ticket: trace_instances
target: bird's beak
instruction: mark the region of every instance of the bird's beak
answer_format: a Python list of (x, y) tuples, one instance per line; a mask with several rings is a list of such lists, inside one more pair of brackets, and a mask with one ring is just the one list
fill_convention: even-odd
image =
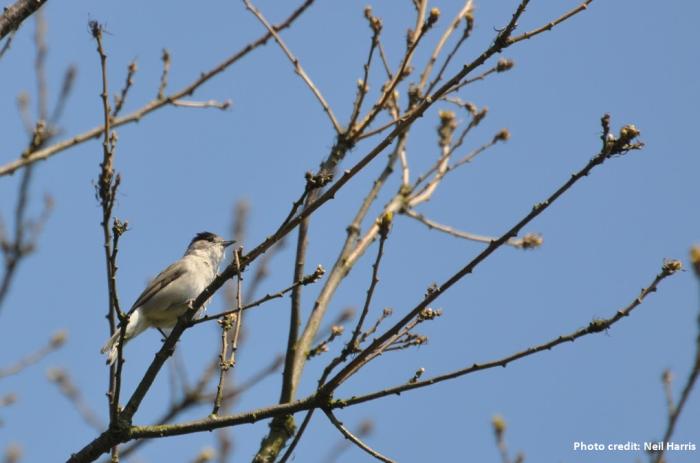
[(223, 247), (225, 248), (237, 242), (235, 241), (237, 240), (230, 240), (228, 241), (224, 241), (223, 243)]

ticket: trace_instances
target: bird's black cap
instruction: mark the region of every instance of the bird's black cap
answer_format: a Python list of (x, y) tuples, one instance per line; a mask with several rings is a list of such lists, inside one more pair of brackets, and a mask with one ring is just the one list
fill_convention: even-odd
[(222, 238), (216, 234), (209, 232), (205, 231), (197, 234), (192, 240), (189, 245), (191, 245), (197, 241), (207, 241), (212, 243), (217, 241), (222, 242), (223, 246), (226, 247), (234, 243), (236, 241), (226, 241)]
[(201, 240), (206, 241), (213, 242), (218, 238), (220, 238), (216, 234), (209, 232), (205, 231), (199, 233), (194, 237), (190, 243), (190, 245), (195, 242)]

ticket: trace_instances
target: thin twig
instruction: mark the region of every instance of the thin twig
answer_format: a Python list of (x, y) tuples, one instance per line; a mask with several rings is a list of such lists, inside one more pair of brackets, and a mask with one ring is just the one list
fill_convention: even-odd
[[(294, 389), (292, 385), (293, 379), (293, 368), (294, 358), (297, 353), (296, 351), (301, 321), (301, 309), (302, 285), (296, 285), (292, 290), (290, 300), (290, 313), (287, 344), (283, 382), (280, 395), (280, 403), (291, 401)], [(294, 281), (299, 281), (302, 279), (306, 261), (306, 255), (308, 247), (308, 236), (309, 222), (306, 220), (301, 222), (298, 228), (297, 243), (294, 262), (294, 270), (293, 275)]]
[(161, 59), (163, 63), (163, 68), (157, 95), (156, 100), (163, 100), (165, 97), (165, 91), (167, 87), (168, 82), (168, 78), (171, 65), (171, 58), (170, 54), (167, 49), (163, 49)]
[(614, 315), (606, 319), (596, 319), (590, 322), (587, 326), (566, 335), (561, 335), (549, 341), (523, 350), (499, 359), (481, 363), (475, 363), (467, 367), (445, 374), (419, 381), (406, 383), (368, 394), (332, 402), (333, 408), (350, 406), (384, 397), (401, 393), (406, 391), (425, 387), (480, 371), (497, 367), (505, 367), (510, 363), (541, 352), (548, 351), (555, 347), (568, 342), (572, 342), (581, 337), (597, 333), (606, 332), (613, 325), (629, 315), (637, 307), (644, 301), (647, 296), (655, 292), (659, 283), (666, 278), (676, 273), (680, 267), (680, 261), (671, 261), (664, 264), (662, 270), (647, 287), (645, 287), (631, 303), (622, 309), (616, 311)]
[(417, 187), (442, 166), (445, 169), (440, 178), (452, 171), (463, 165), (471, 162), (479, 155), (498, 142), (507, 140), (510, 136), (507, 130), (503, 129), (497, 133), (491, 141), (473, 150), (452, 164), (443, 166), (444, 158), (449, 157), (453, 154), (455, 150), (461, 146), (466, 136), (473, 128), (477, 126), (487, 113), (487, 108), (481, 108), (483, 109), (475, 113), (473, 119), (462, 131), (458, 139), (436, 162), (433, 166), (418, 177), (414, 183), (414, 188)]
[(46, 57), (48, 50), (46, 43), (47, 24), (42, 9), (36, 11), (35, 17), (36, 23), (36, 28), (34, 37), (36, 46), (35, 66), (37, 81), (37, 107), (38, 120), (42, 121), (46, 121), (48, 117), (48, 91), (45, 67), (46, 61)]
[(80, 391), (73, 383), (67, 371), (59, 368), (52, 368), (47, 371), (47, 376), (48, 380), (56, 384), (63, 396), (67, 398), (75, 407), (76, 410), (86, 423), (98, 432), (104, 429), (104, 424), (84, 400)]
[(306, 354), (308, 359), (321, 355), (329, 350), (329, 346), (332, 342), (343, 334), (344, 330), (344, 325), (332, 325), (326, 338), (321, 341), (315, 346), (310, 349)]
[[(186, 392), (184, 396), (176, 403), (170, 406), (168, 410), (153, 422), (160, 424), (168, 424), (182, 413), (194, 406), (206, 403), (211, 403), (215, 398), (215, 393), (204, 393), (204, 389), (209, 380), (209, 375), (205, 374), (207, 379), (198, 384), (191, 390)], [(283, 362), (283, 355), (277, 354), (270, 363), (266, 365), (259, 371), (241, 383), (235, 389), (224, 392), (223, 401), (229, 401), (238, 397), (254, 387), (267, 377), (279, 370)], [(150, 440), (137, 440), (130, 445), (125, 447), (121, 452), (121, 456), (125, 457), (133, 452)]]
[(322, 277), (325, 272), (322, 266), (318, 265), (314, 273), (305, 276), (300, 280), (294, 283), (288, 287), (275, 293), (270, 293), (260, 298), (241, 307), (237, 307), (233, 309), (218, 313), (196, 319), (190, 322), (190, 326), (196, 325), (208, 321), (220, 318), (231, 314), (235, 314), (261, 305), (271, 300), (283, 297), (287, 293), (293, 290), (295, 287), (310, 284), (315, 282)]
[(67, 338), (67, 332), (62, 330), (53, 334), (46, 345), (34, 352), (29, 354), (22, 358), (14, 364), (8, 367), (0, 369), (0, 379), (17, 374), (26, 368), (37, 363), (50, 354), (64, 345)]
[(380, 40), (378, 46), (382, 63), (388, 78), (390, 79), (392, 75), (392, 74), (385, 51), (381, 43), (381, 41)]
[(393, 309), (389, 308), (385, 308), (379, 316), (373, 325), (366, 331), (362, 333), (359, 340), (359, 344), (363, 344), (368, 338), (374, 334), (382, 323), (382, 322), (393, 314)]
[(441, 81), (447, 67), (463, 44), (470, 36), (473, 26), (473, 18), (471, 15), (471, 11), (468, 11), (465, 16), (467, 23), (462, 35), (447, 56), (436, 76), (430, 84), (425, 92), (426, 94), (430, 94), (439, 83)]
[[(29, 201), (31, 181), (33, 177), (33, 169), (25, 169), (21, 178), (15, 210), (14, 225), (14, 235), (10, 240), (7, 236), (0, 222), (0, 250), (4, 255), (4, 271), (0, 287), (0, 308), (8, 293), (21, 261), (36, 249), (39, 233), (48, 219), (52, 204), (50, 199), (46, 201), (44, 210), (39, 218), (34, 224), (26, 218)], [(47, 52), (46, 37), (46, 22), (40, 9), (36, 16), (36, 30), (34, 36), (36, 55), (34, 60), (38, 96), (37, 100), (38, 120), (33, 124), (29, 109), (29, 101), (28, 96), (22, 95), (17, 99), (22, 119), (30, 134), (29, 144), (23, 155), (34, 150), (40, 149), (52, 136), (55, 132), (47, 123), (48, 89), (47, 91), (45, 64)]]
[[(111, 252), (108, 257), (108, 271), (110, 298), (110, 306), (113, 306), (113, 313), (116, 314), (121, 324), (119, 328), (119, 338), (117, 348), (117, 355), (116, 368), (114, 368), (114, 377), (113, 387), (110, 391), (112, 399), (111, 412), (115, 417), (118, 415), (122, 376), (122, 372), (124, 360), (123, 355), (123, 348), (129, 316), (122, 313), (116, 285), (117, 261), (119, 239), (128, 230), (128, 222), (121, 222), (118, 218), (113, 218), (112, 233)], [(113, 202), (119, 181), (118, 175), (111, 192)], [(110, 368), (110, 373), (112, 373), (113, 368)], [(111, 336), (114, 331), (110, 331)]]
[[(237, 284), (235, 300), (238, 312), (235, 314), (228, 314), (218, 321), (222, 328), (221, 343), (222, 345), (219, 357), (219, 366), (220, 372), (216, 395), (211, 416), (217, 416), (221, 407), (223, 398), (225, 378), (229, 370), (235, 366), (235, 356), (238, 345), (238, 341), (242, 318), (242, 274), (240, 270), (240, 255), (242, 251), (242, 246), (234, 250), (233, 259), (233, 264), (235, 264), (237, 269)], [(231, 354), (229, 359), (228, 352), (229, 331), (233, 328), (234, 332), (231, 338)]]
[[(433, 302), (439, 296), (464, 277), (472, 272), (482, 262), (511, 238), (517, 236), (521, 229), (539, 215), (577, 182), (588, 175), (594, 168), (602, 164), (611, 157), (621, 155), (630, 150), (641, 148), (641, 144), (634, 142), (639, 133), (633, 125), (623, 127), (620, 131), (620, 137), (612, 144), (604, 142), (603, 147), (600, 152), (589, 161), (582, 169), (575, 173), (562, 185), (543, 202), (535, 204), (530, 212), (498, 239), (492, 242), (485, 249), (466, 265), (428, 295), (398, 322), (361, 352), (324, 386), (324, 392), (330, 393), (365, 364), (366, 359), (376, 354), (377, 349), (379, 349), (404, 326), (412, 320)], [(604, 127), (609, 124), (609, 114), (600, 119)]]
[(492, 418), (492, 425), (494, 432), (497, 447), (501, 456), (501, 463), (510, 463), (510, 460), (507, 447), (505, 440), (505, 436), (506, 424), (505, 420), (499, 415), (497, 415)]
[(343, 130), (327, 102), (301, 65), (299, 59), (293, 55), (275, 29), (255, 6), (248, 0), (242, 0), (245, 6), (263, 25), (273, 37), (282, 50), (293, 65), (296, 72), (309, 88), (317, 99), (328, 116), (335, 130), (338, 135), (342, 134)]
[[(463, 231), (441, 224), (430, 219), (412, 209), (404, 209), (402, 213), (424, 224), (428, 227), (448, 234), (460, 238), (483, 243), (489, 243), (497, 239), (497, 237), (480, 235)], [(530, 249), (538, 246), (542, 244), (542, 239), (540, 235), (534, 234), (528, 234), (521, 238), (510, 238), (505, 244), (518, 248), (525, 249)]]
[(463, 80), (463, 81), (455, 85), (448, 93), (453, 93), (458, 92), (462, 88), (467, 85), (469, 85), (475, 82), (483, 80), (490, 75), (497, 72), (498, 65), (496, 65), (491, 68), (472, 78)]
[[(91, 32), (97, 44), (97, 50), (100, 60), (101, 69), (102, 91), (100, 95), (102, 102), (104, 122), (103, 143), (103, 156), (96, 188), (102, 211), (101, 225), (103, 234), (103, 247), (105, 255), (106, 274), (108, 285), (108, 306), (107, 317), (111, 336), (115, 333), (117, 317), (121, 323), (120, 334), (117, 349), (117, 358), (116, 365), (111, 365), (109, 371), (109, 386), (107, 396), (110, 415), (110, 427), (117, 427), (120, 412), (119, 405), (121, 386), (121, 376), (123, 364), (123, 346), (129, 317), (121, 312), (116, 285), (116, 277), (117, 267), (116, 260), (118, 245), (118, 239), (127, 228), (126, 223), (122, 224), (115, 218), (112, 229), (113, 235), (110, 230), (110, 223), (117, 189), (120, 183), (120, 176), (114, 174), (113, 161), (116, 137), (110, 126), (112, 119), (109, 98), (107, 70), (107, 57), (102, 43), (103, 33), (103, 27), (96, 21), (90, 21)], [(114, 445), (111, 449), (112, 462), (119, 462), (118, 446)]]
[(55, 127), (62, 115), (68, 100), (68, 98), (72, 92), (75, 82), (77, 73), (77, 69), (75, 65), (71, 65), (66, 69), (60, 91), (56, 104), (49, 120), (50, 131), (51, 135), (56, 133)]
[(366, 95), (369, 90), (368, 78), (373, 56), (379, 42), (379, 37), (382, 27), (381, 20), (372, 15), (372, 11), (370, 6), (365, 6), (365, 16), (369, 23), (372, 33), (371, 42), (367, 60), (363, 67), (363, 77), (358, 83), (358, 89), (348, 125), (350, 129), (354, 126), (360, 113), (363, 102)]
[(236, 357), (238, 346), (238, 342), (241, 330), (242, 318), (243, 320), (242, 305), (243, 296), (242, 289), (243, 277), (240, 268), (240, 257), (244, 248), (240, 247), (235, 252), (234, 257), (234, 261), (238, 269), (237, 274), (237, 285), (236, 300), (238, 312), (236, 318), (232, 340), (231, 353), (229, 362), (232, 368), (236, 363)]
[(133, 78), (138, 68), (136, 60), (132, 60), (128, 67), (126, 79), (124, 86), (118, 96), (115, 96), (115, 104), (114, 109), (112, 113), (112, 117), (115, 118), (119, 113), (123, 107), (126, 100), (127, 95), (134, 82)]
[[(698, 329), (695, 358), (683, 388), (677, 404), (674, 404), (669, 390), (668, 396), (669, 404), (669, 412), (667, 424), (663, 439), (661, 449), (655, 453), (654, 463), (662, 463), (664, 460), (664, 454), (667, 449), (666, 443), (670, 442), (675, 431), (679, 417), (681, 415), (700, 374), (700, 312), (697, 321)], [(697, 262), (693, 262), (694, 265), (698, 265)], [(670, 388), (670, 379), (668, 382)], [(698, 275), (700, 278), (700, 271)]]
[(16, 31), (11, 31), (2, 47), (0, 50), (0, 58), (1, 60), (4, 55), (10, 48), (12, 44)]
[(365, 116), (352, 130), (351, 138), (362, 134), (367, 127), (371, 124), (393, 94), (396, 87), (401, 80), (406, 77), (406, 71), (409, 67), (415, 51), (421, 40), (434, 23), (429, 21), (421, 22), (421, 14), (419, 11), (419, 25), (413, 35), (406, 53), (403, 58), (398, 70), (383, 87), (383, 91), (376, 103)]
[(376, 286), (379, 281), (378, 275), (380, 262), (384, 254), (384, 246), (390, 230), (392, 220), (392, 216), (385, 216), (381, 225), (380, 239), (375, 260), (372, 266), (372, 272), (369, 286), (367, 290), (365, 300), (361, 314), (354, 328), (350, 339), (345, 345), (341, 353), (336, 357), (327, 365), (318, 381), (318, 387), (322, 386), (335, 367), (343, 362), (353, 353), (359, 351), (360, 344), (363, 325), (369, 311)]
[[(162, 99), (155, 99), (129, 114), (114, 119), (110, 127), (115, 128), (126, 124), (138, 122), (144, 117), (152, 112), (170, 104), (174, 101), (193, 94), (198, 88), (215, 76), (219, 74), (248, 54), (266, 43), (273, 35), (268, 32), (254, 41), (248, 44), (238, 51), (210, 70), (200, 73), (196, 79), (178, 91), (170, 94)], [(8, 175), (25, 166), (53, 156), (67, 149), (100, 136), (105, 130), (104, 126), (99, 126), (42, 149), (29, 151), (23, 156), (0, 167), (0, 176)], [(289, 27), (304, 11), (313, 4), (314, 0), (305, 0), (287, 19), (273, 28), (278, 32)]]
[[(338, 459), (342, 453), (353, 445), (353, 444), (344, 438), (335, 444), (337, 445), (330, 448), (324, 460), (319, 460), (328, 463), (333, 463), (338, 460)], [(374, 422), (370, 419), (365, 419), (357, 425), (357, 429), (354, 434), (358, 437), (363, 438), (372, 434), (374, 427)]]
[(662, 378), (662, 383), (664, 391), (664, 395), (666, 400), (667, 406), (667, 410), (669, 419), (672, 417), (675, 411), (675, 401), (673, 397), (672, 385), (673, 379), (673, 373), (667, 369), (663, 371)]
[[(459, 26), (462, 21), (467, 15), (471, 15), (473, 7), (473, 0), (466, 0), (461, 10), (457, 13), (448, 27), (440, 38), (423, 71), (420, 78), (419, 87), (424, 89), (434, 65), (438, 58), (444, 46), (449, 38)], [(440, 80), (444, 71), (454, 55), (468, 37), (471, 31), (471, 22), (468, 22), (464, 32), (452, 50), (448, 55), (437, 75), (428, 88), (426, 92), (428, 95)]]
[(365, 132), (357, 136), (357, 141), (362, 140), (373, 136), (381, 133), (402, 121), (399, 117), (398, 119), (393, 119), (378, 127), (374, 129)]
[(362, 331), (363, 325), (370, 308), (376, 286), (379, 281), (378, 275), (380, 263), (384, 253), (384, 247), (389, 234), (393, 218), (391, 215), (387, 215), (382, 218), (380, 226), (380, 238), (376, 257), (372, 267), (372, 272), (370, 284), (367, 290), (365, 300), (361, 314), (353, 331), (351, 338), (348, 343), (348, 348), (354, 350), (358, 349), (357, 342)]
[(514, 37), (510, 37), (508, 40), (508, 44), (512, 44), (524, 40), (529, 39), (539, 34), (550, 30), (557, 25), (565, 21), (575, 15), (587, 9), (587, 8), (594, 0), (585, 0), (583, 3), (564, 14), (560, 17), (538, 28)]
[(308, 426), (315, 410), (314, 408), (310, 408), (307, 412), (300, 426), (291, 442), (288, 446), (285, 452), (281, 458), (280, 457), (279, 463), (286, 463), (291, 456)]
[(330, 409), (323, 408), (324, 412), (334, 426), (348, 439), (364, 451), (373, 457), (385, 463), (393, 463), (395, 461), (383, 455), (370, 447), (346, 428), (335, 416)]
[(226, 373), (230, 367), (228, 360), (228, 333), (234, 322), (235, 315), (228, 315), (219, 320), (219, 324), (221, 325), (221, 350), (219, 356), (219, 378), (217, 386), (213, 408), (211, 414), (213, 416), (217, 416), (222, 403)]

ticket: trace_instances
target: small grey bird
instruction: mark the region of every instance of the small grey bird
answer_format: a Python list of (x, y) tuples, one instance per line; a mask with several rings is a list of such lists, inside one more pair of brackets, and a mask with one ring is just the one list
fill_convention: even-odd
[[(159, 329), (174, 327), (179, 316), (187, 310), (190, 304), (215, 278), (225, 253), (225, 249), (236, 241), (227, 241), (215, 234), (208, 232), (201, 232), (192, 239), (183, 257), (169, 266), (152, 280), (133, 305), (129, 312), (129, 321), (126, 328), (124, 340), (125, 343), (139, 334), (149, 327), (155, 327)], [(112, 364), (116, 359), (120, 333), (118, 329), (102, 348), (100, 352), (108, 356), (107, 363)]]

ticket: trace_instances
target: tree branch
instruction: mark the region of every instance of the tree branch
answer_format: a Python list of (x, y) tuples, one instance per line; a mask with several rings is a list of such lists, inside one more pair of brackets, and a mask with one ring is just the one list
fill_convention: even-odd
[(373, 457), (385, 463), (395, 463), (393, 460), (383, 455), (370, 447), (346, 428), (328, 408), (324, 408), (323, 411), (331, 422), (343, 435), (347, 439), (348, 439), (364, 451)]
[(480, 371), (497, 367), (504, 367), (512, 362), (544, 351), (548, 351), (557, 346), (568, 342), (572, 342), (581, 337), (596, 333), (605, 332), (613, 325), (627, 316), (644, 301), (647, 296), (655, 292), (659, 283), (663, 280), (679, 271), (681, 267), (680, 261), (673, 261), (665, 262), (661, 271), (648, 286), (641, 290), (640, 294), (632, 302), (609, 318), (605, 319), (594, 319), (587, 326), (566, 335), (561, 335), (554, 339), (499, 359), (481, 363), (475, 363), (467, 367), (445, 374), (419, 381), (410, 382), (368, 394), (341, 400), (332, 401), (333, 408), (351, 406), (411, 390), (425, 387)]
[(317, 99), (328, 116), (337, 134), (340, 135), (343, 131), (328, 103), (302, 67), (298, 58), (294, 56), (279, 35), (275, 29), (266, 19), (258, 9), (248, 0), (242, 0), (246, 8), (258, 19), (274, 38), (277, 43), (294, 66), (295, 71), (306, 84)]
[[(111, 126), (115, 128), (126, 124), (138, 122), (144, 117), (154, 111), (171, 104), (175, 101), (191, 95), (201, 86), (209, 80), (222, 72), (252, 51), (265, 44), (273, 35), (268, 32), (263, 35), (226, 59), (214, 68), (200, 74), (198, 78), (178, 91), (159, 99), (154, 99), (130, 114), (112, 120)], [(48, 158), (76, 145), (86, 142), (103, 134), (105, 127), (102, 125), (40, 150), (30, 151), (25, 155), (0, 167), (0, 176), (8, 175), (23, 167)], [(278, 32), (289, 27), (315, 0), (306, 0), (303, 4), (299, 7), (284, 21), (273, 27)]]
[(425, 299), (410, 311), (397, 323), (356, 356), (353, 360), (323, 387), (325, 393), (330, 394), (341, 384), (365, 364), (367, 359), (375, 355), (377, 351), (383, 348), (384, 344), (433, 302), (439, 296), (464, 277), (470, 273), (482, 262), (510, 239), (516, 237), (522, 228), (539, 215), (577, 182), (588, 175), (594, 168), (602, 164), (611, 157), (623, 154), (630, 150), (641, 148), (642, 144), (634, 141), (640, 132), (632, 125), (625, 126), (620, 131), (620, 136), (614, 140), (606, 140), (609, 133), (609, 114), (600, 119), (604, 129), (603, 140), (603, 147), (600, 152), (589, 161), (582, 169), (575, 173), (561, 186), (543, 202), (535, 204), (530, 212), (509, 230), (498, 239), (494, 241), (470, 262), (441, 285), (427, 295)]
[(14, 4), (4, 8), (3, 14), (0, 17), (0, 39), (4, 38), (8, 34), (18, 29), (23, 21), (33, 14), (47, 2), (47, 0), (17, 0)]

